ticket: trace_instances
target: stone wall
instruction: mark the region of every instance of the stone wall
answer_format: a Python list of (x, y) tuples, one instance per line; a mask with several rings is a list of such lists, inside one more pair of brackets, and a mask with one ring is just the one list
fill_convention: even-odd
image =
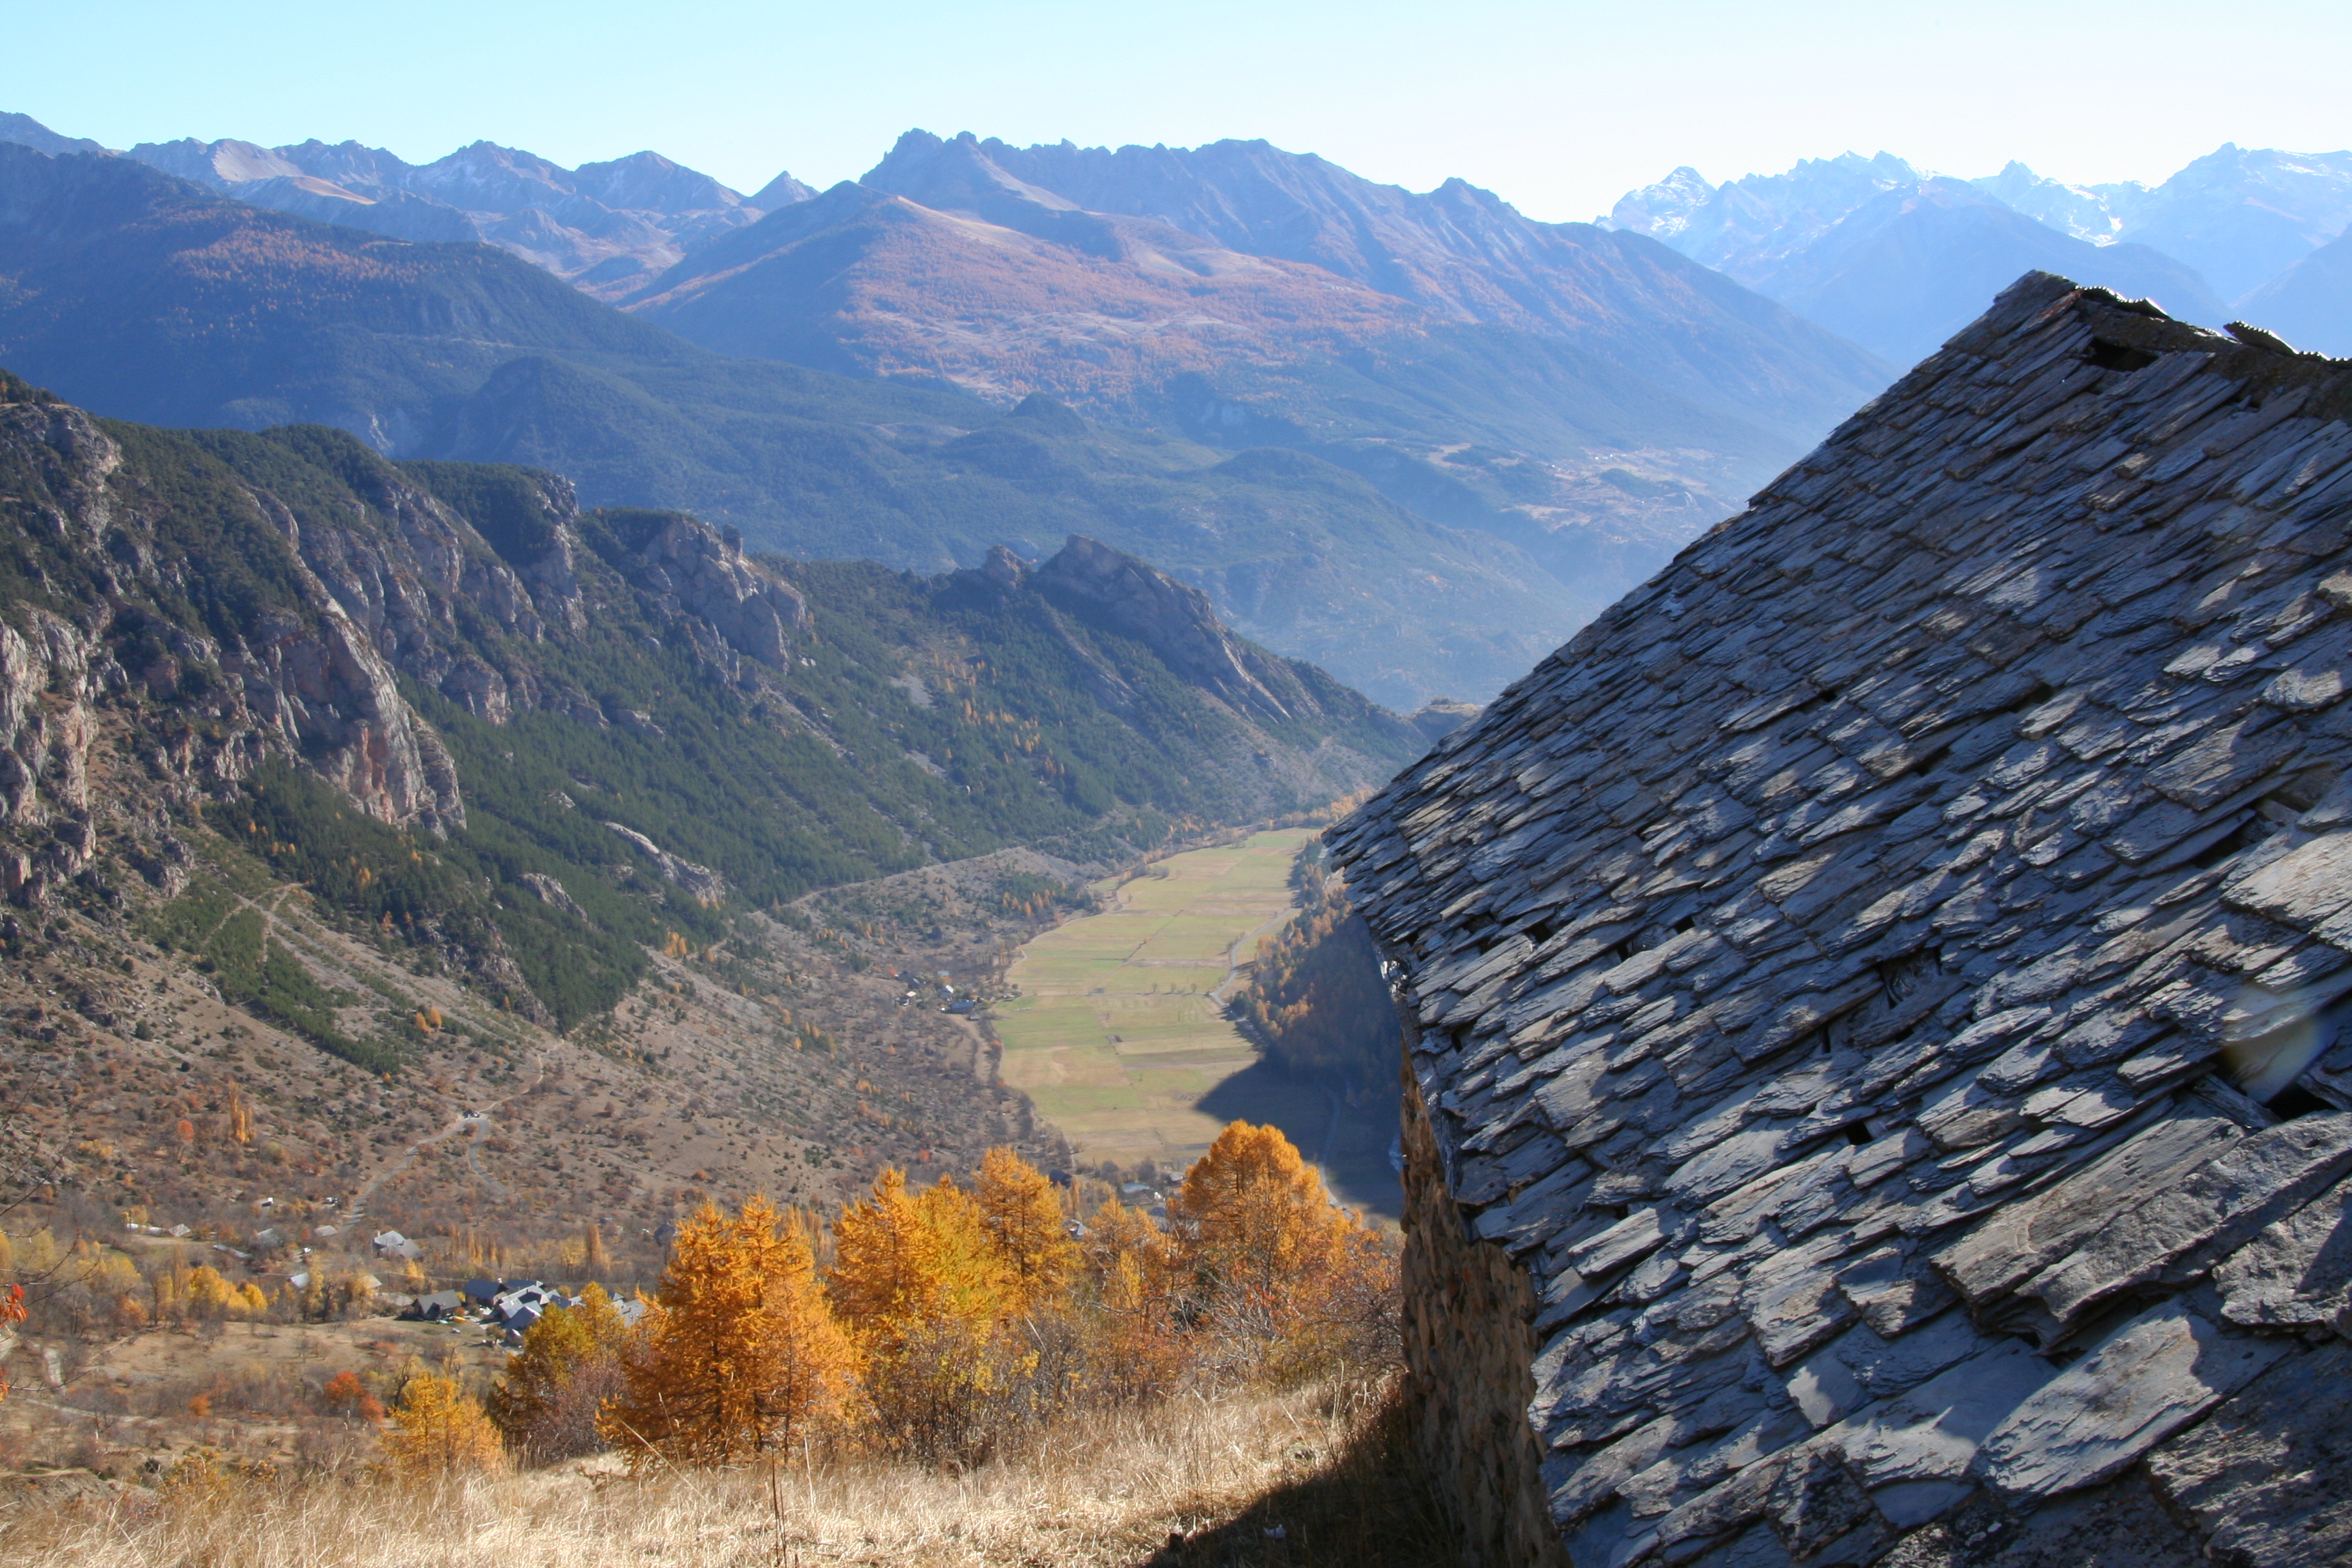
[(1531, 1279), (1497, 1245), (1474, 1240), (1444, 1183), (1443, 1165), (1418, 1085), (1408, 1069), (1402, 1084), (1406, 1210), (1403, 1284), (1405, 1351), (1416, 1398), (1416, 1439), (1462, 1542), (1464, 1562), (1472, 1568), (1568, 1567), (1569, 1559), (1547, 1512), (1538, 1447), (1526, 1414), (1536, 1391), (1530, 1369), (1538, 1347), (1531, 1325), (1537, 1311)]

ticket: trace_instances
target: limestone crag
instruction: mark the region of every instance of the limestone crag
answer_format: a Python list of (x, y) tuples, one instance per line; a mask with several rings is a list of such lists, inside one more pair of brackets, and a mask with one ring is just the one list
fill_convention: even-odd
[[(2344, 1336), (2352, 1133), (2352, 365), (2241, 342), (2038, 272), (1393, 784), (1332, 836), (1412, 1023), (1408, 1061), (1442, 1194), (1418, 1208), (1413, 1253), (1505, 1259), (1526, 1281), (1524, 1322), (1494, 1289), (1417, 1291), (1408, 1304), (1433, 1452), (1529, 1481), (1575, 1564), (2335, 1563), (2352, 1552)], [(1478, 1422), (1517, 1372), (1496, 1348), (1532, 1344), (1516, 1429)], [(1463, 1521), (1483, 1562), (1526, 1560), (1489, 1506)]]
[(1290, 713), (1253, 668), (1249, 653), (1219, 619), (1206, 595), (1138, 560), (1082, 535), (1072, 535), (1063, 549), (1035, 571), (1033, 584), (1056, 604), (1146, 644), (1171, 666), (1212, 689), (1231, 705), (1262, 719), (1281, 720)]
[(722, 533), (685, 514), (650, 514), (654, 519), (629, 553), (614, 562), (631, 584), (646, 593), (669, 614), (698, 618), (737, 651), (772, 667), (788, 663), (789, 633), (807, 629), (812, 618), (803, 595), (772, 572), (744, 557), (740, 534), (730, 527)]

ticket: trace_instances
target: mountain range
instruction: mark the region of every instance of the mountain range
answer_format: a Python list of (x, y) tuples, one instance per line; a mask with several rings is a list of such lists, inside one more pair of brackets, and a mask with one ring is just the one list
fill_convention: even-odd
[(2158, 186), (2066, 186), (2020, 165), (1969, 182), (1851, 154), (1714, 186), (1685, 168), (1591, 225), (1537, 223), (1463, 180), (1417, 195), (1257, 141), (1117, 150), (908, 133), (866, 176), (818, 193), (782, 174), (749, 197), (649, 152), (574, 169), (483, 142), (423, 165), (354, 143), (147, 142), (118, 155), (16, 116), (0, 118), (0, 359), (98, 410), (156, 422), (257, 428), (303, 419), (342, 426), (394, 458), (525, 461), (567, 474), (591, 503), (686, 508), (796, 556), (856, 555), (926, 572), (975, 564), (998, 542), (1034, 559), (1082, 532), (1175, 571), (1244, 631), (1404, 708), (1443, 694), (1482, 698), (1663, 561), (2024, 269), (2061, 270), (2217, 323), (2234, 300), (2291, 339), (2329, 347), (2349, 305), (2335, 237), (2352, 211), (2352, 158), (2223, 150)]
[[(133, 145), (124, 155), (252, 205), (411, 241), (489, 243), (509, 251), (602, 299), (635, 289), (698, 244), (814, 193), (784, 173), (748, 198), (715, 180), (649, 152), (567, 169), (528, 153), (481, 141), (424, 165), (413, 165), (383, 148), (314, 141), (272, 148), (241, 141), (185, 139)], [(0, 138), (54, 154), (108, 152), (93, 140), (60, 136), (26, 115), (0, 112)]]
[(2322, 255), (2352, 222), (2352, 152), (2305, 154), (2225, 145), (2153, 187), (2138, 183), (2074, 185), (2042, 176), (2017, 161), (1992, 176), (1963, 180), (1927, 174), (1888, 153), (1803, 161), (1782, 175), (1752, 175), (1714, 185), (1687, 165), (1622, 199), (1601, 223), (1654, 238), (1898, 363), (1919, 359), (1980, 310), (1990, 295), (2028, 269), (2049, 270), (2157, 301), (2177, 316), (2218, 326), (2235, 313), (2321, 353), (2352, 353), (2352, 289), (2345, 287), (2342, 260)]
[(684, 509), (740, 530), (756, 546), (805, 557), (860, 557), (927, 573), (977, 564), (1000, 542), (1036, 559), (1079, 532), (1169, 566), (1205, 591), (1247, 631), (1407, 709), (1433, 695), (1480, 696), (1508, 679), (1605, 600), (1606, 584), (1575, 594), (1514, 544), (1428, 521), (1345, 470), (1303, 451), (1214, 449), (1184, 439), (1093, 424), (1045, 397), (1010, 410), (950, 388), (911, 386), (718, 354), (587, 297), (495, 247), (400, 242), (232, 202), (131, 160), (0, 147), (0, 361), (86, 407), (152, 424), (258, 429), (304, 421), (338, 426), (397, 458), (519, 461), (566, 474), (590, 504)]
[[(1538, 226), (1460, 181), (1421, 197), (1258, 142), (1100, 155), (910, 133), (867, 178), (809, 198), (784, 180), (748, 201), (649, 155), (572, 170), (484, 144), (418, 168), (362, 148), (186, 142), (109, 157), (17, 119), (0, 132), (39, 156), (0, 155), (1, 358), (95, 409), (130, 418), (256, 428), (296, 419), (340, 425), (392, 456), (529, 460), (568, 474), (592, 502), (686, 507), (796, 555), (856, 554), (924, 571), (975, 563), (997, 542), (1042, 554), (1066, 531), (1087, 532), (1177, 571), (1248, 632), (1403, 707), (1443, 694), (1483, 698), (1664, 559), (1883, 382), (1888, 366), (1664, 246), (1588, 225)], [(610, 196), (685, 253), (607, 310), (609, 255), (550, 289), (551, 264), (515, 237), (559, 221), (587, 234)], [(1004, 408), (1040, 393), (1095, 421), (1060, 429), (1085, 455), (1004, 446)], [(356, 225), (432, 201), (447, 211), (401, 246)], [(463, 214), (499, 246), (463, 247), (447, 214)], [(220, 190), (301, 209), (273, 215)]]

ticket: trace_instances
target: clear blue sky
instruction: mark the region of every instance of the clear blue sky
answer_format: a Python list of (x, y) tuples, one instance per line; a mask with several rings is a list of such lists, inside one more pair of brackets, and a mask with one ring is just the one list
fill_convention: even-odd
[(1717, 180), (1845, 150), (1891, 150), (1942, 173), (1989, 174), (2011, 155), (2072, 181), (2159, 178), (2223, 142), (2324, 152), (2352, 144), (2352, 5), (2250, 0), (2229, 5), (2013, 3), (1589, 3), (1198, 0), (1161, 5), (900, 1), (889, 5), (680, 0), (663, 5), (503, 0), (212, 5), (106, 0), (35, 6), (8, 7), (0, 106), (116, 147), (187, 135), (275, 142), (354, 138), (423, 162), (479, 137), (527, 148), (568, 165), (651, 147), (749, 192), (782, 167), (818, 186), (863, 173), (907, 127), (1031, 141), (1192, 144), (1223, 137), (1262, 137), (1419, 190), (1458, 174), (1545, 219), (1585, 218), (1681, 163)]

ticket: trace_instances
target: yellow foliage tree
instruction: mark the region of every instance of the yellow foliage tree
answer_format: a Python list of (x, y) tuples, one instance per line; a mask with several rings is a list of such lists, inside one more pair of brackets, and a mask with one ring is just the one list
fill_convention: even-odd
[(1394, 1251), (1332, 1201), (1321, 1180), (1278, 1128), (1231, 1122), (1190, 1172), (1170, 1206), (1175, 1245), (1191, 1295), (1190, 1312), (1246, 1357), (1260, 1358), (1260, 1369), (1292, 1376), (1350, 1353), (1378, 1354), (1394, 1336)]
[(998, 1147), (986, 1150), (973, 1194), (983, 1227), (1012, 1281), (1019, 1311), (1034, 1313), (1052, 1309), (1063, 1302), (1080, 1264), (1079, 1249), (1066, 1231), (1065, 1217), (1050, 1180), (1009, 1148)]
[(1319, 1176), (1278, 1128), (1237, 1121), (1228, 1124), (1203, 1157), (1192, 1167), (1170, 1206), (1171, 1219), (1187, 1258), (1203, 1287), (1214, 1296), (1273, 1297), (1303, 1276), (1327, 1267), (1339, 1257), (1351, 1217), (1334, 1205)]
[(597, 1451), (605, 1445), (596, 1423), (604, 1403), (624, 1391), (623, 1363), (633, 1336), (629, 1327), (602, 1286), (590, 1284), (577, 1308), (551, 1307), (525, 1332), (520, 1349), (509, 1358), (503, 1376), (494, 1385), (486, 1406), (511, 1452), (532, 1462), (546, 1462)]
[(422, 1372), (408, 1380), (393, 1414), (394, 1427), (384, 1438), (385, 1450), (394, 1468), (409, 1475), (441, 1476), (499, 1468), (503, 1457), (498, 1432), (479, 1403), (466, 1393), (455, 1378)]
[(903, 1172), (892, 1167), (877, 1177), (872, 1198), (846, 1208), (835, 1227), (835, 1262), (829, 1277), (835, 1297), (866, 1357), (867, 1386), (887, 1441), (933, 1457), (970, 1459), (988, 1446), (986, 1413), (1021, 1376), (1030, 1357), (1004, 1331), (1024, 1300), (1020, 1280), (995, 1243), (980, 1204), (948, 1179), (910, 1195)]
[(779, 1213), (762, 1197), (753, 1196), (731, 1217), (707, 1203), (677, 1235), (640, 1352), (625, 1364), (625, 1392), (609, 1406), (600, 1425), (606, 1437), (639, 1460), (654, 1453), (688, 1463), (724, 1464), (794, 1447), (803, 1436), (845, 1416), (856, 1395), (856, 1352), (833, 1315), (806, 1243), (794, 1230), (779, 1231)]
[(188, 1310), (208, 1318), (226, 1315), (238, 1293), (221, 1274), (208, 1265), (199, 1265), (189, 1272), (184, 1288), (184, 1298)]
[(1165, 1235), (1144, 1210), (1125, 1206), (1114, 1194), (1089, 1216), (1082, 1253), (1091, 1289), (1090, 1310), (1084, 1320), (1088, 1385), (1095, 1395), (1120, 1403), (1140, 1402), (1166, 1393), (1181, 1376), (1190, 1353), (1177, 1320), (1172, 1287), (1178, 1260)]

